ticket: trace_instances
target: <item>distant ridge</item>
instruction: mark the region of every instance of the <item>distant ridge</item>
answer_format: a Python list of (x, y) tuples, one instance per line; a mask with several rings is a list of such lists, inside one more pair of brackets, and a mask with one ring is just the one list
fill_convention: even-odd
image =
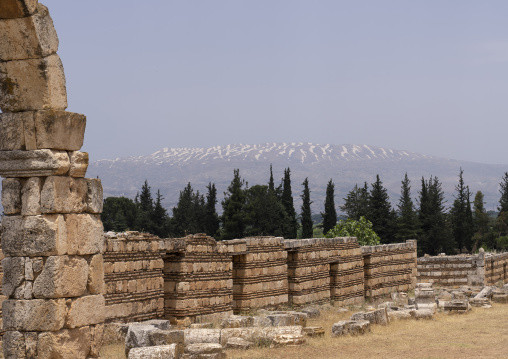
[(277, 182), (282, 176), (284, 168), (291, 167), (293, 194), (298, 213), (303, 179), (309, 178), (314, 213), (322, 211), (325, 193), (326, 184), (331, 177), (336, 185), (336, 205), (343, 204), (342, 200), (355, 184), (372, 183), (378, 173), (388, 191), (394, 205), (399, 199), (401, 181), (406, 171), (412, 181), (412, 196), (416, 199), (422, 177), (436, 176), (441, 180), (449, 205), (451, 205), (460, 167), (464, 170), (464, 178), (474, 195), (479, 190), (484, 192), (487, 210), (496, 208), (499, 195), (498, 186), (504, 172), (508, 170), (508, 166), (485, 164), (447, 159), (406, 151), (367, 145), (346, 144), (336, 145), (335, 144), (292, 143), (234, 144), (204, 148), (164, 148), (149, 155), (119, 158), (112, 160), (105, 159), (92, 162), (89, 167), (88, 176), (99, 176), (103, 182), (105, 196), (125, 196), (133, 198), (146, 178), (154, 193), (159, 188), (165, 198), (164, 205), (171, 209), (176, 203), (180, 192), (189, 181), (194, 188), (205, 194), (205, 186), (210, 182), (214, 182), (220, 195), (225, 191), (233, 176), (233, 170), (239, 167), (241, 176), (251, 185), (268, 183), (269, 165), (273, 164), (274, 176)]

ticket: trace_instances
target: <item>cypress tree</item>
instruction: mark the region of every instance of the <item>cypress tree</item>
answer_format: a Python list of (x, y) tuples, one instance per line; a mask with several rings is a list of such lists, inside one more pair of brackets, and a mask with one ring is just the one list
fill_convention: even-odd
[(474, 198), (473, 207), (473, 213), (474, 231), (475, 233), (472, 238), (473, 242), (473, 246), (472, 251), (475, 252), (482, 244), (486, 244), (490, 249), (496, 244), (491, 240), (492, 238), (489, 227), (489, 218), (484, 206), (484, 196), (481, 191), (477, 191)]
[(301, 216), (302, 234), (302, 238), (313, 238), (313, 224), (311, 210), (310, 206), (312, 202), (310, 200), (310, 192), (308, 182), (308, 178), (306, 178), (302, 184), (304, 187), (301, 197), (302, 199)]
[(472, 236), (473, 234), (471, 229), (472, 219), (472, 214), (470, 206), (470, 193), (469, 189), (465, 184), (463, 178), (463, 170), (460, 168), (459, 178), (459, 182), (455, 188), (457, 192), (450, 213), (451, 217), (452, 231), (455, 241), (461, 251), (464, 249), (469, 251), (472, 247)]
[(386, 189), (384, 188), (378, 174), (376, 177), (376, 181), (372, 183), (368, 201), (368, 212), (367, 219), (372, 222), (373, 226), (372, 229), (378, 234), (381, 239), (381, 243), (391, 243), (394, 239), (394, 219), (393, 214)]
[(223, 211), (222, 220), (223, 225), (221, 238), (224, 240), (239, 238), (243, 238), (245, 236), (246, 226), (246, 216), (245, 212), (246, 198), (244, 187), (246, 182), (240, 178), (239, 169), (234, 169), (234, 177), (224, 195), (224, 199), (222, 202)]
[(275, 191), (274, 180), (272, 168), (272, 164), (270, 164), (270, 175), (268, 187), (271, 192), (273, 192)]
[(294, 206), (292, 194), (290, 173), (290, 169), (288, 168), (284, 170), (284, 176), (282, 185), (282, 189), (281, 202), (284, 208), (286, 215), (286, 219), (284, 225), (284, 237), (293, 239), (297, 238), (298, 224), (296, 217), (296, 212)]
[(336, 226), (337, 222), (337, 216), (334, 199), (334, 184), (331, 178), (327, 185), (326, 192), (326, 196), (324, 206), (324, 213), (320, 213), (323, 219), (323, 233), (326, 234), (330, 230)]
[(218, 215), (216, 211), (217, 197), (217, 192), (216, 188), (214, 184), (210, 182), (206, 188), (208, 190), (206, 198), (205, 215), (204, 223), (205, 233), (210, 236), (217, 236), (220, 228), (220, 220)]
[(406, 172), (401, 188), (401, 194), (398, 205), (397, 228), (396, 238), (400, 241), (417, 238), (419, 226), (417, 214), (411, 197), (411, 184)]

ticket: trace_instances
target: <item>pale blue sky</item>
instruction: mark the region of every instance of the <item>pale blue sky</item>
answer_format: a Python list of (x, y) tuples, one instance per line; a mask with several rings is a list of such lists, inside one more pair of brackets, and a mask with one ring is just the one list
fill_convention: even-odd
[(88, 120), (85, 148), (93, 160), (151, 153), (163, 147), (204, 147), (234, 143), (295, 142), (369, 144), (463, 160), (508, 164), (508, 1), (419, 1), (261, 0), (165, 1), (97, 0), (80, 1), (42, 0), (49, 8), (60, 38), (60, 53), (66, 72), (70, 111), (86, 113)]

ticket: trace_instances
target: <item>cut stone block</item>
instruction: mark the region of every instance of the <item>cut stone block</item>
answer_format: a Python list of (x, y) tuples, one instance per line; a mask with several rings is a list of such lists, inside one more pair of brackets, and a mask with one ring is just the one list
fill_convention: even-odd
[(22, 197), (22, 209), (21, 214), (24, 216), (32, 216), (41, 214), (41, 208), (40, 204), (42, 184), (43, 183), (42, 178), (38, 177), (30, 177), (24, 184), (21, 191)]
[(33, 289), (35, 298), (52, 298), (75, 297), (81, 296), (85, 293), (88, 277), (88, 265), (85, 258), (64, 256), (50, 256), (47, 260), (41, 273), (34, 282)]
[(67, 234), (68, 252), (70, 254), (86, 255), (89, 254), (97, 254), (102, 253), (104, 244), (104, 232), (102, 223), (99, 215), (87, 214), (66, 214), (65, 218)]
[(88, 188), (87, 199), (86, 197), (87, 209), (87, 213), (93, 213), (98, 214), (102, 213), (103, 209), (103, 189), (102, 184), (100, 179), (86, 179)]
[(100, 294), (104, 292), (105, 284), (104, 280), (103, 257), (101, 253), (97, 255), (93, 256), (90, 262), (87, 286), (88, 292), (91, 294)]
[(229, 338), (225, 346), (226, 349), (247, 350), (253, 347), (255, 343), (248, 341), (241, 338)]
[(72, 151), (77, 151), (82, 147), (83, 143), (86, 124), (86, 117), (81, 114), (63, 111), (49, 110), (45, 111), (38, 111), (34, 113), (36, 133), (36, 138), (37, 148), (42, 149), (54, 149)]
[(75, 151), (79, 150), (83, 144), (84, 135), (86, 124), (86, 116), (79, 114), (65, 111), (47, 110), (42, 111), (32, 111), (12, 113), (0, 113), (0, 150), (25, 150), (48, 149)]
[(165, 345), (145, 347), (136, 348), (132, 349), (129, 353), (128, 359), (151, 359), (155, 358), (162, 359), (175, 359), (179, 358), (176, 344), (171, 344), (169, 345)]
[(4, 334), (3, 338), (3, 352), (6, 359), (12, 359), (25, 358), (25, 338), (23, 333), (16, 331), (8, 331)]
[(56, 151), (44, 149), (43, 150), (25, 151), (0, 151), (0, 176), (7, 177), (41, 177), (57, 175), (64, 175), (69, 172), (70, 162), (67, 152), (63, 151)]
[(185, 345), (185, 352), (186, 358), (193, 359), (203, 358), (218, 359), (225, 359), (227, 355), (223, 352), (223, 348), (220, 344), (210, 343), (194, 343), (196, 344)]
[(37, 0), (2, 0), (0, 3), (0, 19), (7, 19), (24, 17), (29, 16), (36, 10), (38, 2)]
[(104, 338), (104, 324), (100, 324), (96, 325), (90, 326), (91, 341), (90, 356), (93, 357), (100, 357), (100, 351), (102, 347)]
[(89, 162), (89, 156), (87, 152), (73, 151), (75, 152), (70, 153), (70, 168), (69, 175), (72, 177), (85, 177)]
[(48, 332), (39, 334), (37, 349), (38, 350), (37, 357), (39, 359), (70, 358), (77, 359), (85, 359), (89, 357), (91, 346), (91, 335), (89, 327), (81, 327), (83, 328), (71, 329), (65, 329), (53, 332)]
[(52, 109), (57, 110), (64, 110), (67, 106), (67, 99), (65, 77), (62, 63), (57, 53), (41, 59), (20, 60), (4, 62), (0, 62), (0, 109), (4, 112), (10, 112), (31, 111)]
[(302, 335), (280, 334), (282, 335), (276, 335), (273, 340), (273, 345), (277, 346), (296, 345), (301, 345), (306, 343), (306, 338)]
[(20, 60), (45, 57), (56, 53), (58, 49), (58, 37), (48, 10), (44, 5), (39, 4), (35, 12), (32, 16), (7, 20), (0, 21), (0, 33), (2, 33), (3, 39), (0, 43), (0, 61)]
[(83, 179), (79, 179), (63, 176), (51, 176), (46, 179), (41, 192), (41, 212), (46, 214), (55, 213), (80, 213), (85, 211), (86, 207), (86, 200), (88, 189), (86, 181)]
[(370, 322), (362, 320), (358, 321), (348, 320), (350, 321), (341, 321), (333, 324), (332, 329), (332, 336), (337, 337), (335, 336), (340, 336), (348, 334), (355, 335), (361, 335), (366, 333), (370, 331)]
[(65, 321), (67, 307), (64, 299), (51, 300), (35, 299), (30, 300), (8, 300), (4, 301), (2, 306), (3, 318), (3, 325), (5, 330), (32, 331), (56, 331), (62, 329)]
[(17, 287), (21, 285), (25, 278), (25, 257), (7, 257), (2, 260), (3, 277), (2, 280), (2, 292), (5, 296), (9, 297), (13, 294)]
[(63, 215), (45, 215), (43, 216), (8, 216), (3, 218), (2, 223), (3, 230), (2, 239), (2, 248), (4, 253), (8, 256), (40, 256), (61, 255), (67, 253), (67, 234)]
[(9, 215), (20, 214), (22, 206), (21, 195), (21, 191), (22, 185), (20, 180), (15, 178), (7, 178), (2, 181), (2, 204), (4, 211), (5, 215)]
[(185, 345), (197, 343), (215, 343), (219, 344), (221, 341), (221, 329), (185, 329)]
[(105, 318), (105, 301), (103, 295), (98, 295), (84, 296), (72, 301), (70, 307), (65, 326), (67, 328), (73, 328), (103, 323)]

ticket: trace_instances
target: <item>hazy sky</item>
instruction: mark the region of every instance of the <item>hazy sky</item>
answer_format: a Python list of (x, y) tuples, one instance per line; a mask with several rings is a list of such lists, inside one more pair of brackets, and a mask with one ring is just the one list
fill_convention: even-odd
[(204, 147), (234, 143), (296, 142), (369, 144), (463, 160), (508, 164), (508, 1), (437, 0), (414, 1), (266, 0), (195, 1), (189, 0), (101, 1), (41, 0), (49, 8), (60, 38), (60, 53), (66, 72), (70, 111), (85, 113), (88, 119), (85, 147), (93, 160), (151, 153), (163, 147)]

